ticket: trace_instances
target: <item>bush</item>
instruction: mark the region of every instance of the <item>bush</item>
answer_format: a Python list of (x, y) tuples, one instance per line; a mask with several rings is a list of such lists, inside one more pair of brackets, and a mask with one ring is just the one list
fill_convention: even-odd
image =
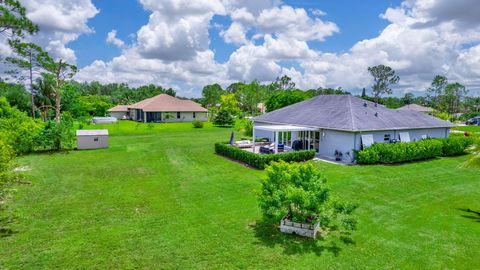
[(291, 164), (282, 161), (280, 162), (273, 162), (266, 169), (266, 175), (262, 180), (262, 188), (258, 198), (259, 204), (265, 218), (276, 222), (280, 221), (284, 216), (295, 222), (309, 223), (313, 224), (319, 222), (323, 230), (330, 233), (345, 230), (355, 230), (356, 221), (350, 217), (357, 205), (347, 203), (333, 200), (330, 189), (326, 186), (326, 179), (323, 173), (313, 163)]
[(10, 173), (11, 168), (11, 164), (14, 157), (14, 151), (12, 147), (5, 141), (0, 138), (0, 212), (4, 205), (4, 201), (6, 197), (9, 187), (12, 182), (11, 171)]
[(285, 153), (275, 154), (257, 154), (237, 148), (228, 144), (222, 143), (215, 143), (215, 151), (216, 153), (245, 163), (251, 166), (259, 169), (263, 169), (272, 162), (277, 161), (293, 162), (297, 162), (306, 161), (314, 158), (315, 154), (315, 150), (303, 151), (297, 151)]
[(391, 144), (379, 143), (373, 144), (372, 146), (360, 151), (356, 151), (356, 159), (359, 164), (375, 164), (379, 163), (388, 164), (398, 163), (429, 159), (440, 156), (450, 156), (463, 154), (472, 142), (471, 139), (464, 137), (451, 137), (453, 138), (435, 139), (429, 139), (413, 142), (403, 143), (405, 142)]
[(4, 97), (0, 97), (0, 137), (8, 144), (13, 147), (16, 154), (22, 154), (31, 152), (35, 150), (35, 136), (39, 133), (43, 126), (43, 123), (39, 120), (36, 121), (29, 117), (24, 113), (15, 108), (10, 106)]
[(253, 122), (247, 119), (246, 119), (244, 120), (243, 121), (243, 131), (245, 136), (253, 136)]
[(74, 144), (75, 136), (73, 128), (73, 120), (68, 112), (62, 114), (60, 125), (53, 121), (50, 121), (45, 124), (43, 128), (37, 135), (35, 139), (36, 150), (50, 150), (57, 151), (63, 149), (72, 149)]
[(213, 124), (217, 126), (232, 126), (234, 123), (234, 119), (230, 114), (229, 112), (223, 109), (220, 109), (213, 119)]
[(193, 122), (192, 120), (192, 124), (194, 128), (202, 128), (204, 127), (204, 123), (198, 120), (194, 120)]
[(443, 144), (442, 147), (442, 152), (443, 156), (453, 156), (465, 154), (466, 150), (473, 142), (473, 138), (469, 137), (451, 137), (449, 138), (443, 139), (441, 140)]

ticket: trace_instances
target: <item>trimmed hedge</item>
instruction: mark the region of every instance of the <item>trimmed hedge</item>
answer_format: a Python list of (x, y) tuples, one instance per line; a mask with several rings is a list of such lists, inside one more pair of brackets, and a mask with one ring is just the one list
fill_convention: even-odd
[(315, 154), (315, 150), (303, 151), (295, 151), (286, 153), (274, 154), (255, 154), (251, 152), (243, 150), (225, 143), (215, 143), (215, 152), (218, 154), (237, 160), (259, 169), (263, 169), (272, 162), (274, 161), (297, 162), (306, 161), (314, 158)]
[(451, 137), (453, 138), (435, 139), (427, 139), (415, 142), (386, 144), (384, 143), (377, 143), (361, 151), (356, 151), (356, 159), (358, 164), (376, 164), (380, 163), (387, 164), (399, 163), (429, 159), (440, 156), (452, 156), (464, 154), (466, 150), (472, 143), (471, 139), (463, 137)]

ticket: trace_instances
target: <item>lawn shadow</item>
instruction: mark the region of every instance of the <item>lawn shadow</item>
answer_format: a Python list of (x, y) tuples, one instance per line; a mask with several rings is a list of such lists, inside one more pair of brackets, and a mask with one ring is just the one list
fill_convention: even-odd
[(468, 214), (464, 214), (460, 215), (460, 216), (471, 220), (475, 222), (479, 222), (480, 224), (480, 213), (479, 211), (475, 211), (468, 208), (466, 209), (461, 209), (459, 208), (458, 210)]
[(13, 222), (13, 218), (5, 217), (0, 217), (0, 238), (3, 238), (11, 236), (16, 233), (18, 232), (13, 230), (10, 227), (10, 226)]
[(270, 221), (260, 220), (255, 223), (248, 225), (254, 230), (256, 239), (259, 240), (254, 243), (272, 248), (278, 246), (282, 247), (285, 254), (292, 255), (310, 253), (314, 253), (318, 256), (320, 256), (325, 252), (331, 252), (335, 257), (339, 255), (342, 250), (342, 245), (356, 245), (355, 241), (348, 235), (344, 235), (337, 239), (327, 239), (319, 237), (316, 240), (311, 238), (287, 234), (280, 232), (280, 228)]

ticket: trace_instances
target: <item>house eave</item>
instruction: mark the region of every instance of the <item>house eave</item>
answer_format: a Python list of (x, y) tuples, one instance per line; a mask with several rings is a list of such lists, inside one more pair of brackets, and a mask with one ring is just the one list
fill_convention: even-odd
[(264, 123), (268, 124), (285, 125), (290, 125), (302, 127), (313, 128), (330, 130), (346, 132), (358, 133), (371, 132), (381, 131), (402, 130), (416, 130), (427, 129), (450, 128), (454, 127), (454, 125), (448, 126), (435, 126), (413, 127), (396, 127), (392, 128), (376, 129), (343, 129), (327, 127), (317, 126), (300, 125), (296, 124), (286, 123), (267, 121), (255, 120), (251, 120), (255, 123)]

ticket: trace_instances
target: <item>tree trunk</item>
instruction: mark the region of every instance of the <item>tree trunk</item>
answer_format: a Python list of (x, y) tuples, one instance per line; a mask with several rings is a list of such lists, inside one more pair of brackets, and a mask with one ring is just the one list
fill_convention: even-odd
[(60, 85), (58, 79), (58, 77), (56, 83), (55, 101), (55, 121), (58, 123), (60, 123), (60, 89)]
[(35, 118), (35, 105), (33, 85), (33, 69), (32, 60), (32, 56), (30, 53), (29, 57), (30, 63), (29, 72), (30, 78), (30, 84), (31, 100), (32, 118)]
[(61, 117), (60, 113), (61, 113), (60, 109), (61, 109), (60, 103), (61, 99), (60, 87), (60, 83), (61, 77), (60, 79), (61, 74), (62, 64), (62, 60), (60, 60), (58, 64), (58, 66), (55, 71), (56, 82), (55, 87), (56, 87), (55, 96), (55, 119), (56, 123), (60, 123)]

